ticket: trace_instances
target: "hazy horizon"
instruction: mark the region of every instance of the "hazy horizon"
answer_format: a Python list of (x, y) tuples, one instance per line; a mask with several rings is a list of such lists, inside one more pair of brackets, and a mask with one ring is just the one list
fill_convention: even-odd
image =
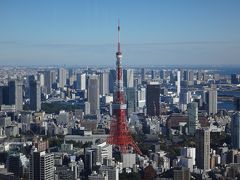
[(230, 2), (225, 0), (201, 1), (192, 1), (188, 0), (180, 1), (153, 1), (149, 2), (140, 0), (136, 1), (129, 1), (125, 0), (121, 1), (99, 1), (95, 0), (85, 1), (34, 1), (26, 0), (20, 1), (14, 0), (0, 1), (0, 19), (1, 23), (0, 34), (0, 65), (54, 65), (100, 65), (115, 66), (115, 59), (117, 32), (117, 19), (120, 18), (121, 24), (121, 39), (123, 55), (123, 64), (127, 66), (160, 65), (238, 65), (240, 57), (240, 39), (239, 35), (240, 29), (240, 23), (239, 19), (240, 15), (240, 2), (236, 0)]

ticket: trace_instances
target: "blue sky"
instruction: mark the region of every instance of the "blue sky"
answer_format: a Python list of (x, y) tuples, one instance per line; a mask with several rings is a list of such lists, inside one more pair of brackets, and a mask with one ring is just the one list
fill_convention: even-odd
[(179, 64), (184, 65), (191, 64), (239, 64), (240, 60), (240, 10), (240, 0), (117, 0), (43, 0), (39, 1), (29, 0), (0, 0), (0, 65), (39, 65), (57, 64), (78, 65), (114, 65), (115, 61), (115, 57), (117, 34), (117, 19), (120, 18), (121, 24), (121, 38), (123, 53), (123, 63), (126, 65), (172, 65)]

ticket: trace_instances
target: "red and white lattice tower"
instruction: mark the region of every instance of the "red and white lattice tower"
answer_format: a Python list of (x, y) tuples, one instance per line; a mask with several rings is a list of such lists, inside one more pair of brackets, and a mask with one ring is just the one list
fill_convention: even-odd
[(116, 66), (116, 84), (114, 93), (113, 106), (112, 105), (113, 111), (113, 118), (111, 122), (110, 130), (110, 134), (107, 140), (108, 143), (114, 145), (118, 147), (121, 153), (125, 153), (129, 152), (131, 146), (138, 154), (142, 155), (141, 151), (133, 140), (133, 139), (129, 131), (128, 126), (126, 119), (126, 105), (124, 96), (123, 79), (123, 73), (122, 66), (121, 62), (122, 56), (120, 45), (120, 26), (118, 21), (118, 50), (116, 53), (116, 59), (117, 57)]

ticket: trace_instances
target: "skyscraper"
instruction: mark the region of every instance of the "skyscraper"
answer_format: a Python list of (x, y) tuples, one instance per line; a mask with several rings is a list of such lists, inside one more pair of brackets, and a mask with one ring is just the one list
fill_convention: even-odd
[(109, 91), (110, 93), (114, 93), (114, 90), (116, 78), (116, 70), (115, 69), (111, 69), (109, 73)]
[(166, 71), (165, 70), (161, 70), (160, 73), (160, 79), (164, 80), (166, 76)]
[(177, 74), (177, 80), (176, 84), (177, 88), (177, 96), (181, 95), (180, 94), (181, 84), (180, 86), (181, 80), (181, 73), (178, 69)]
[(137, 96), (136, 91), (136, 89), (134, 87), (130, 87), (126, 89), (127, 99), (127, 112), (129, 117), (133, 112), (135, 112), (136, 108), (136, 94)]
[(11, 105), (15, 105), (17, 111), (18, 110), (22, 110), (23, 108), (23, 82), (20, 80), (12, 80), (8, 82), (9, 92), (9, 104)]
[(236, 111), (240, 111), (240, 97), (235, 97), (234, 99), (234, 103)]
[(157, 82), (149, 82), (151, 83), (147, 84), (146, 95), (146, 99), (147, 115), (150, 116), (159, 116), (160, 114), (160, 84)]
[(237, 74), (231, 74), (231, 83), (234, 84), (238, 84), (239, 83), (239, 79)]
[(187, 106), (188, 116), (188, 131), (189, 135), (194, 135), (195, 133), (199, 122), (198, 121), (198, 104), (195, 102), (191, 102), (193, 103), (189, 103)]
[(105, 95), (109, 93), (109, 72), (102, 72), (100, 75), (100, 93), (101, 95)]
[(209, 129), (205, 128), (201, 128), (203, 129), (198, 129), (195, 136), (196, 138), (196, 164), (199, 169), (205, 170), (209, 170), (210, 168), (210, 133)]
[(49, 154), (44, 152), (45, 151), (41, 152), (34, 150), (31, 154), (30, 160), (30, 164), (29, 180), (53, 180), (54, 178), (54, 156), (53, 154)]
[(181, 89), (179, 100), (180, 109), (183, 111), (185, 111), (187, 108), (187, 104), (191, 102), (191, 98), (192, 98), (191, 92), (185, 89)]
[(184, 72), (184, 76), (183, 77), (184, 81), (189, 81), (189, 70), (185, 70)]
[(67, 70), (64, 68), (59, 68), (58, 73), (58, 79), (59, 87), (62, 88), (66, 85), (67, 79)]
[(231, 135), (232, 147), (238, 149), (240, 149), (240, 112), (237, 112), (233, 114), (231, 122)]
[(146, 72), (145, 68), (142, 68), (141, 71), (141, 77), (142, 81), (145, 81)]
[(76, 86), (77, 84), (77, 89), (84, 90), (86, 89), (86, 74), (84, 73), (78, 73), (77, 76), (77, 81)]
[(97, 114), (97, 111), (100, 109), (99, 104), (100, 106), (99, 99), (99, 77), (96, 75), (91, 75), (90, 77), (89, 75), (88, 84), (88, 101), (90, 104), (90, 113), (93, 114)]
[(7, 86), (0, 86), (0, 105), (4, 104), (7, 105), (9, 104), (9, 87)]
[(193, 81), (194, 77), (194, 72), (193, 71), (189, 71), (189, 77), (188, 81)]
[(38, 72), (37, 76), (37, 80), (40, 82), (40, 86), (41, 88), (44, 87), (44, 73), (42, 72)]
[(207, 110), (209, 115), (213, 115), (217, 113), (217, 91), (212, 89), (208, 91), (206, 95), (207, 105)]
[(23, 173), (23, 169), (20, 157), (20, 154), (10, 154), (7, 159), (7, 167), (8, 171), (14, 173), (15, 177), (19, 178), (22, 177)]
[(50, 94), (51, 92), (52, 84), (55, 83), (56, 83), (56, 71), (54, 70), (45, 70), (44, 73), (44, 93)]
[(123, 72), (123, 79), (124, 87), (125, 87), (129, 88), (134, 87), (134, 70), (132, 69), (124, 69)]
[(155, 78), (155, 71), (153, 70), (151, 70), (151, 79), (154, 80)]
[(30, 109), (36, 111), (40, 111), (41, 109), (41, 95), (40, 82), (35, 80), (36, 79), (30, 79), (29, 81), (29, 85), (30, 101)]

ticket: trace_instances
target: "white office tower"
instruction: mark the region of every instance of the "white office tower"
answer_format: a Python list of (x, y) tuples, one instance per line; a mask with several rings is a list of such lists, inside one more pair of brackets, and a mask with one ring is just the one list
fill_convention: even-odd
[(109, 72), (102, 72), (100, 75), (100, 94), (103, 96), (107, 94), (109, 94)]
[(195, 165), (196, 163), (196, 159), (195, 161), (196, 157), (196, 148), (190, 147), (182, 147), (181, 150), (181, 156), (188, 157), (192, 158), (192, 162), (194, 162), (191, 164)]
[(44, 87), (44, 74), (42, 73), (38, 73), (37, 75), (37, 79), (40, 83), (40, 87)]
[(188, 116), (188, 134), (190, 135), (194, 135), (199, 125), (198, 114), (198, 104), (195, 102), (191, 102), (193, 103), (189, 103), (187, 106)]
[(30, 161), (30, 166), (29, 179), (32, 180), (53, 180), (54, 178), (54, 155), (52, 154), (47, 153), (43, 151), (44, 152), (39, 152), (35, 149), (31, 154)]
[(86, 89), (86, 75), (84, 72), (83, 74), (79, 73), (77, 75), (77, 89), (84, 90)]
[(106, 160), (111, 160), (112, 158), (112, 145), (108, 144), (105, 142), (102, 143), (98, 145), (97, 146), (98, 149), (101, 155), (100, 158), (101, 156), (101, 164), (103, 164), (103, 161)]
[(179, 97), (180, 96), (180, 92), (181, 86), (180, 87), (181, 79), (181, 73), (178, 69), (177, 74), (177, 80), (176, 84), (177, 88), (177, 96)]
[(89, 75), (88, 84), (88, 101), (90, 104), (90, 114), (97, 114), (97, 111), (98, 113), (100, 107), (98, 106), (100, 106), (99, 97), (99, 77), (96, 75), (91, 75), (90, 77)]
[(141, 88), (137, 90), (137, 107), (139, 108), (143, 108), (145, 106), (146, 102), (146, 88), (142, 88), (144, 87)]
[(132, 69), (126, 69), (124, 70), (123, 71), (123, 75), (124, 87), (131, 88), (129, 87), (134, 87), (134, 70)]
[(122, 160), (123, 166), (122, 164), (123, 168), (133, 168), (133, 165), (136, 164), (136, 154), (127, 153), (123, 153), (122, 156)]
[(207, 99), (208, 113), (209, 115), (213, 115), (217, 113), (217, 91), (215, 90), (209, 90), (207, 93)]
[(65, 84), (66, 86), (67, 74), (67, 70), (63, 68), (59, 68), (58, 75), (58, 80), (59, 86), (60, 88), (64, 88)]

